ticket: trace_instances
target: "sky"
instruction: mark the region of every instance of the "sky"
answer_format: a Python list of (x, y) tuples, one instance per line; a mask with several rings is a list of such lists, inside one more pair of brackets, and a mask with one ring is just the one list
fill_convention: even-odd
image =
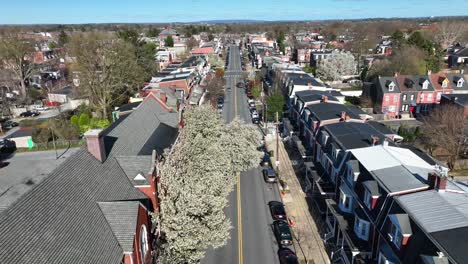
[(319, 20), (369, 18), (382, 17), (388, 18), (395, 17), (461, 16), (468, 15), (468, 0), (326, 0), (202, 0), (69, 0), (50, 0), (46, 1), (30, 0), (0, 0), (0, 24), (70, 24), (93, 23), (147, 23), (190, 22), (213, 20), (230, 20), (234, 19), (263, 20)]

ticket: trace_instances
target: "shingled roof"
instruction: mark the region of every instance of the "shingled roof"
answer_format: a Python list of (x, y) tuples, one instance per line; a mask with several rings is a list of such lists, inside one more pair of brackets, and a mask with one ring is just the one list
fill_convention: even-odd
[(109, 207), (117, 206), (121, 212), (125, 212), (125, 219), (130, 219), (129, 210), (135, 208), (128, 204), (103, 204), (103, 202), (134, 201), (149, 203), (149, 198), (134, 187), (117, 160), (116, 156), (137, 156), (142, 152), (146, 153), (152, 146), (157, 148), (156, 139), (168, 145), (171, 141), (163, 137), (169, 134), (156, 132), (162, 125), (164, 132), (169, 128), (173, 132), (177, 132), (175, 113), (169, 113), (158, 103), (156, 98), (149, 96), (133, 113), (104, 132), (107, 138), (111, 138), (111, 144), (106, 144), (108, 157), (102, 164), (84, 147), (71, 156), (37, 186), (0, 214), (0, 262), (5, 263), (121, 263), (124, 253), (130, 246), (127, 238), (134, 233), (124, 233), (132, 223), (117, 223), (114, 216), (109, 213)]

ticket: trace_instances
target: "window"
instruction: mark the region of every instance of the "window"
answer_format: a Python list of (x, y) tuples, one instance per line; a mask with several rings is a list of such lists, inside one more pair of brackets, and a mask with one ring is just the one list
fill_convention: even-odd
[(388, 87), (389, 89), (389, 91), (394, 91), (395, 85), (393, 82), (391, 83), (390, 83)]
[(428, 101), (432, 101), (432, 94), (428, 94), (427, 99)]
[(440, 101), (441, 97), (441, 93), (439, 91), (437, 94), (437, 101)]
[(422, 85), (422, 89), (427, 89), (428, 87), (428, 83), (426, 80)]
[(392, 106), (394, 105), (388, 107), (388, 112), (392, 113), (395, 112), (396, 112), (396, 106)]
[(364, 203), (370, 211), (371, 209), (372, 211), (372, 197), (371, 193), (367, 190), (365, 190), (364, 199)]
[(368, 241), (366, 240), (368, 240), (370, 224), (369, 222), (359, 218), (359, 217), (356, 216), (355, 218), (354, 227), (354, 231), (357, 237), (358, 236), (360, 239)]
[(394, 102), (398, 102), (399, 101), (399, 97), (400, 96), (396, 95), (394, 97)]
[(389, 232), (388, 234), (389, 238), (398, 249), (400, 249), (402, 240), (403, 237), (401, 232), (397, 226), (392, 222), (390, 222)]
[(457, 82), (457, 87), (460, 88), (463, 86), (464, 79), (463, 81), (463, 79), (459, 79)]
[(405, 101), (407, 99), (407, 95), (405, 93), (403, 96), (403, 99), (401, 100)]
[(390, 98), (387, 94), (385, 97), (385, 102), (389, 102), (390, 100)]
[(355, 185), (354, 184), (354, 173), (352, 168), (351, 165), (348, 165), (347, 175), (347, 179), (351, 186)]
[(350, 213), (352, 210), (352, 204), (353, 204), (352, 200), (353, 198), (349, 195), (347, 195), (340, 187), (340, 202), (339, 206), (342, 211)]
[(442, 83), (442, 88), (447, 88), (447, 82), (445, 79)]
[(414, 100), (414, 95), (413, 93), (410, 97), (410, 100)]
[(147, 230), (145, 225), (143, 225), (141, 226), (140, 237), (140, 249), (141, 259), (141, 263), (145, 263), (145, 259), (148, 249), (149, 249), (148, 244), (148, 237)]
[(423, 101), (424, 101), (424, 94), (421, 94), (420, 96), (420, 100)]

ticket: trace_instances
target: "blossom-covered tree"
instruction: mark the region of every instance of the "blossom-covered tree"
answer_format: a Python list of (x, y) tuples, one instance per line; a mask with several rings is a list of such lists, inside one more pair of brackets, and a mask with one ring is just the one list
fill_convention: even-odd
[(354, 56), (349, 52), (340, 51), (334, 50), (330, 56), (320, 62), (317, 69), (317, 76), (325, 80), (329, 81), (333, 81), (340, 80), (344, 76), (348, 75), (352, 75), (356, 73), (356, 62)]
[(236, 120), (226, 126), (218, 113), (208, 107), (200, 107), (188, 111), (185, 116), (186, 120), (186, 125), (181, 131), (177, 142), (166, 156), (166, 160), (161, 169), (160, 191), (161, 211), (154, 221), (160, 225), (161, 235), (158, 260), (161, 263), (198, 263), (204, 256), (205, 251), (210, 247), (217, 248), (224, 245), (229, 237), (231, 223), (224, 213), (224, 209), (228, 204), (227, 196), (232, 190), (235, 183), (236, 173), (250, 168), (258, 164), (260, 153), (256, 150), (260, 140), (260, 135), (254, 127), (242, 123)]

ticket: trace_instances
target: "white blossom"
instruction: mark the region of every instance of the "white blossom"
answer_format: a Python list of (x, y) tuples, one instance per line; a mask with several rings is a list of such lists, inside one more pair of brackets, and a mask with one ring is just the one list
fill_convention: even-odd
[(329, 81), (335, 81), (340, 80), (344, 76), (348, 75), (352, 75), (356, 73), (356, 62), (353, 56), (350, 52), (334, 50), (331, 55), (321, 61), (320, 62), (317, 69), (317, 76), (322, 79)]
[(258, 131), (255, 127), (236, 121), (226, 126), (220, 117), (213, 109), (206, 107), (200, 107), (188, 111), (185, 116), (186, 125), (181, 131), (177, 142), (169, 154), (161, 169), (161, 212), (158, 216), (161, 230), (163, 234), (158, 250), (160, 254), (157, 260), (161, 263), (198, 263), (204, 256), (205, 251), (210, 247), (217, 248), (226, 244), (231, 227), (231, 223), (223, 211), (228, 205), (227, 197), (233, 188), (237, 171), (248, 169), (258, 164), (260, 155), (256, 148), (260, 141), (260, 136)]

